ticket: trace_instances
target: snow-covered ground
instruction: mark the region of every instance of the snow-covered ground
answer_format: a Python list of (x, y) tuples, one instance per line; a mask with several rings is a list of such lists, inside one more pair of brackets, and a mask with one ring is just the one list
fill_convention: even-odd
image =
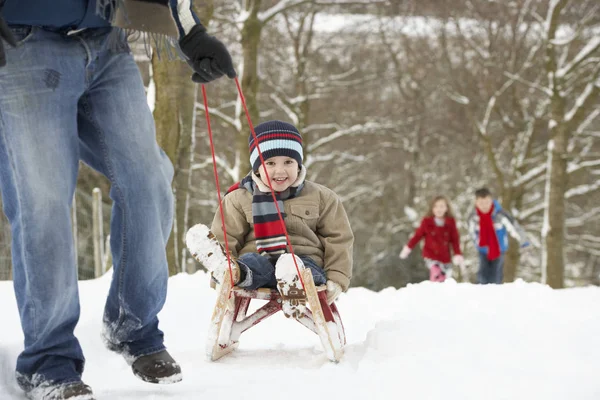
[[(205, 273), (171, 277), (168, 301), (160, 317), (170, 351), (182, 365), (185, 381), (171, 386), (158, 386), (138, 381), (121, 358), (104, 349), (99, 335), (102, 310), (110, 277), (80, 283), (82, 315), (77, 331), (88, 360), (84, 380), (93, 387), (99, 400), (152, 399), (236, 399), (280, 398), (285, 399), (392, 399), (489, 400), (493, 399), (600, 400), (600, 288), (593, 287), (554, 291), (545, 286), (521, 282), (500, 286), (479, 286), (449, 282), (442, 284), (425, 282), (399, 290), (387, 289), (377, 293), (361, 288), (352, 289), (337, 302), (347, 330), (348, 343), (343, 361), (336, 365), (327, 361), (316, 335), (279, 313), (243, 334), (237, 351), (217, 362), (208, 362), (204, 355), (204, 344), (209, 320), (216, 294), (209, 287)], [(13, 380), (13, 366), (23, 344), (11, 282), (0, 282), (0, 303), (2, 307), (2, 325), (0, 331), (0, 399), (24, 399)]]

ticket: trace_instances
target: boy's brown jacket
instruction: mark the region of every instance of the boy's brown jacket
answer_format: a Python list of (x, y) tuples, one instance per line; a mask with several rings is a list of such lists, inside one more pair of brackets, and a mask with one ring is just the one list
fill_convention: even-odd
[[(310, 181), (305, 181), (304, 187), (298, 196), (284, 201), (284, 207), (286, 215), (285, 222), (294, 253), (298, 255), (309, 256), (326, 271), (328, 279), (340, 284), (344, 291), (348, 289), (352, 273), (352, 252), (354, 237), (347, 216), (340, 199), (332, 190)], [(226, 195), (223, 200), (223, 208), (230, 252), (235, 258), (250, 252), (257, 252), (253, 225), (252, 204), (252, 194), (245, 189), (238, 189)], [(219, 210), (214, 217), (211, 230), (224, 246), (224, 238)]]

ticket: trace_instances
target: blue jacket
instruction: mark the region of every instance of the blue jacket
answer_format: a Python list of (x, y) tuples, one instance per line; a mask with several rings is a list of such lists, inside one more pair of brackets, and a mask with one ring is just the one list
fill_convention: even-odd
[[(96, 0), (5, 0), (3, 11), (3, 16), (9, 25), (23, 25), (40, 26), (55, 29), (68, 29), (97, 28), (110, 26), (109, 22), (96, 13)], [(179, 29), (181, 35), (183, 32), (181, 25), (179, 16), (183, 11), (178, 11), (177, 4), (177, 0), (169, 0), (170, 5), (173, 17)], [(192, 14), (195, 21), (199, 21), (197, 17), (192, 10), (191, 0), (188, 9), (185, 11)]]
[[(501, 253), (505, 253), (508, 249), (509, 244), (508, 233), (521, 243), (521, 247), (525, 247), (529, 246), (526, 234), (522, 228), (510, 214), (502, 208), (498, 201), (494, 200), (494, 210), (492, 214), (492, 218)], [(487, 254), (488, 248), (479, 246), (479, 237), (480, 229), (479, 216), (475, 210), (474, 210), (468, 218), (468, 223), (469, 231), (476, 247), (480, 253)]]
[(55, 28), (67, 28), (78, 29), (83, 28), (106, 27), (110, 26), (109, 22), (96, 14), (96, 0), (6, 0), (4, 5), (3, 14), (5, 19), (9, 25), (24, 25), (41, 26)]

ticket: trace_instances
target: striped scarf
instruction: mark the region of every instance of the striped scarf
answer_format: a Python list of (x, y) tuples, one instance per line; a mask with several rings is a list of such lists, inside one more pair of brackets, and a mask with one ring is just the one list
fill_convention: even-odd
[[(287, 252), (287, 246), (285, 232), (279, 217), (269, 188), (264, 185), (258, 176), (251, 172), (239, 182), (235, 184), (228, 189), (227, 194), (238, 189), (245, 189), (253, 195), (252, 206), (252, 210), (257, 253), (270, 258), (276, 258)], [(275, 192), (275, 196), (283, 219), (285, 220), (286, 216), (283, 203), (286, 200), (296, 197), (301, 191), (304, 186), (304, 180), (306, 173), (305, 167), (302, 167), (300, 174), (294, 183), (283, 192)]]

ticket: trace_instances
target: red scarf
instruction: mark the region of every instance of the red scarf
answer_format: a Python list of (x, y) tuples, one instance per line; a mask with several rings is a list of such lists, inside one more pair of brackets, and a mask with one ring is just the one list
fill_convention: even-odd
[(487, 256), (488, 260), (494, 260), (501, 256), (500, 248), (494, 227), (492, 216), (494, 209), (494, 204), (488, 213), (483, 213), (477, 207), (476, 210), (479, 217), (480, 223), (479, 246), (488, 248)]

